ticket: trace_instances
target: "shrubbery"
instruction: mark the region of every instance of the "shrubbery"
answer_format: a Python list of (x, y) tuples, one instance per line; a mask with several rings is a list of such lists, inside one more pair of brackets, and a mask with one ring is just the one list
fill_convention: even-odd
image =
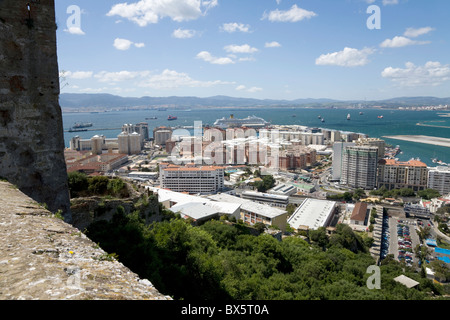
[[(370, 274), (366, 273), (368, 266), (376, 264), (374, 260), (368, 252), (369, 239), (364, 239), (345, 225), (338, 225), (336, 233), (328, 237), (324, 228), (310, 232), (310, 243), (296, 237), (289, 237), (279, 241), (267, 234), (256, 236), (248, 234), (247, 229), (238, 224), (232, 225), (225, 221), (209, 221), (198, 227), (193, 226), (183, 219), (177, 218), (147, 225), (140, 219), (138, 211), (129, 216), (119, 211), (111, 222), (102, 221), (93, 224), (88, 230), (88, 236), (105, 250), (117, 254), (120, 261), (142, 277), (150, 280), (160, 292), (170, 295), (177, 299), (226, 300), (252, 300), (336, 299), (427, 299), (430, 291), (438, 292), (442, 289), (412, 270), (391, 259), (386, 259), (381, 267), (382, 283), (382, 290), (369, 290), (365, 284)], [(419, 290), (412, 290), (391, 280), (401, 274), (404, 274), (420, 282)]]
[(68, 174), (68, 180), (69, 190), (72, 197), (95, 196), (104, 196), (108, 195), (110, 196), (123, 198), (129, 196), (128, 191), (126, 187), (125, 182), (119, 178), (110, 178), (103, 176), (98, 176), (90, 177), (83, 173), (77, 172), (72, 172)]

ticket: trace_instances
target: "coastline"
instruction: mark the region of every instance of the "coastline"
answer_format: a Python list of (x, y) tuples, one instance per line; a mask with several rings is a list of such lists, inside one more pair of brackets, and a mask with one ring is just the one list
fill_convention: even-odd
[(397, 135), (393, 136), (383, 136), (383, 138), (398, 140), (413, 142), (425, 144), (438, 145), (436, 146), (450, 147), (450, 139), (448, 138), (436, 137), (431, 136), (415, 135)]

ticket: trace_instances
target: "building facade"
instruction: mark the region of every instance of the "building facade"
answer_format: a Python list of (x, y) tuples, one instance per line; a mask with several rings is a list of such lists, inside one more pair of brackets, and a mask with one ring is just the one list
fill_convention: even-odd
[[(346, 147), (355, 145), (355, 143), (339, 142), (334, 142), (333, 147), (332, 168), (332, 180), (337, 181), (341, 180), (342, 170), (342, 164), (343, 154)], [(339, 133), (339, 131), (332, 131), (335, 132)]]
[(423, 190), (427, 188), (428, 172), (427, 164), (417, 160), (411, 160), (406, 162), (402, 162), (392, 159), (381, 159), (378, 164), (378, 188), (384, 187), (389, 190), (395, 189), (408, 188), (412, 189), (415, 191)]
[(183, 166), (169, 165), (165, 163), (160, 163), (160, 184), (161, 188), (168, 189), (177, 192), (197, 193), (206, 194), (216, 193), (224, 188), (224, 167), (208, 166), (196, 167), (191, 165)]
[(341, 184), (345, 185), (352, 188), (372, 189), (377, 186), (377, 174), (378, 152), (378, 147), (360, 146), (349, 146), (344, 149), (342, 160), (342, 169)]
[(428, 176), (428, 180), (427, 187), (431, 189), (437, 190), (441, 195), (445, 195), (450, 194), (450, 167), (444, 167), (440, 166), (442, 167), (431, 168), (429, 169)]

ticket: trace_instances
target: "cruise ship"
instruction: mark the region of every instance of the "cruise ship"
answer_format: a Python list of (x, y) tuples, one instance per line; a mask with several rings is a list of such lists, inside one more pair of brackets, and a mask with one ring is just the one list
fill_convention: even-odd
[(265, 127), (270, 124), (270, 123), (261, 118), (254, 116), (250, 116), (246, 118), (242, 119), (237, 119), (232, 115), (228, 118), (217, 119), (214, 124), (215, 127), (223, 128), (238, 127), (242, 127), (261, 128)]

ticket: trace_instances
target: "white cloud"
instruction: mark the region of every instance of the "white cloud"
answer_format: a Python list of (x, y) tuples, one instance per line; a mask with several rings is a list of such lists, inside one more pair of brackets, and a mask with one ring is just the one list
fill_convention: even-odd
[(264, 90), (263, 89), (259, 87), (254, 87), (248, 88), (244, 85), (240, 85), (236, 87), (235, 90), (240, 91), (244, 91), (252, 93), (260, 92)]
[(419, 36), (424, 35), (436, 29), (432, 28), (433, 27), (424, 27), (422, 28), (409, 28), (405, 31), (404, 36), (412, 38), (415, 38)]
[(229, 85), (234, 83), (230, 82), (226, 82), (218, 80), (212, 81), (201, 81), (193, 79), (186, 73), (182, 73), (172, 70), (166, 69), (160, 74), (155, 74), (148, 77), (139, 83), (139, 87), (146, 87), (156, 89), (172, 89), (184, 87), (196, 88), (201, 87), (201, 88), (217, 86), (218, 85)]
[(141, 78), (144, 78), (150, 75), (150, 71), (139, 71), (135, 72), (127, 71), (112, 72), (102, 71), (94, 75), (94, 77), (100, 82), (117, 83), (115, 82), (129, 81)]
[(412, 45), (420, 45), (427, 44), (430, 42), (424, 41), (417, 41), (401, 36), (397, 36), (392, 39), (387, 39), (380, 44), (381, 47), (386, 48), (395, 48), (407, 46)]
[(258, 49), (250, 46), (251, 45), (245, 44), (243, 45), (229, 45), (224, 47), (225, 51), (232, 53), (254, 53), (259, 51)]
[(439, 62), (428, 61), (424, 66), (417, 66), (410, 62), (406, 63), (404, 68), (398, 68), (388, 67), (383, 70), (382, 77), (389, 79), (400, 86), (407, 87), (432, 86), (438, 86), (445, 82), (450, 80), (450, 65), (443, 65)]
[(64, 31), (70, 33), (70, 34), (79, 35), (85, 35), (85, 32), (79, 27), (70, 27), (69, 29), (65, 29)]
[(290, 9), (286, 11), (282, 11), (277, 9), (268, 13), (264, 13), (262, 20), (267, 19), (272, 22), (297, 22), (305, 19), (309, 19), (318, 15), (315, 12), (306, 10), (298, 7), (294, 4)]
[(316, 59), (316, 65), (331, 65), (347, 67), (351, 67), (362, 66), (366, 65), (369, 61), (368, 57), (375, 52), (375, 49), (365, 48), (361, 50), (346, 47), (341, 51), (322, 55)]
[(119, 50), (128, 50), (132, 44), (132, 41), (125, 39), (116, 38), (113, 45), (114, 45), (115, 48)]
[(73, 72), (67, 71), (69, 72), (64, 72), (63, 76), (67, 78), (76, 79), (87, 79), (92, 77), (93, 76), (93, 72), (91, 71), (79, 71)]
[(117, 50), (121, 50), (123, 51), (127, 50), (133, 45), (138, 48), (142, 48), (146, 46), (145, 45), (144, 43), (134, 43), (131, 41), (126, 39), (116, 38), (113, 45)]
[(215, 57), (211, 55), (208, 51), (203, 51), (197, 54), (197, 58), (201, 59), (212, 64), (217, 64), (221, 65), (230, 64), (236, 63), (230, 58), (228, 57)]
[(218, 0), (212, 0), (208, 1), (204, 0), (142, 0), (128, 4), (127, 2), (123, 3), (115, 4), (107, 14), (109, 16), (116, 16), (116, 15), (134, 22), (143, 28), (149, 24), (158, 23), (159, 19), (167, 17), (178, 22), (194, 20), (206, 14), (208, 10), (218, 5)]
[(263, 91), (263, 89), (259, 87), (252, 87), (247, 90), (247, 91), (251, 93), (259, 92)]
[(246, 33), (250, 32), (250, 25), (247, 24), (247, 25), (240, 23), (224, 23), (221, 28), (221, 30), (225, 31), (230, 33), (237, 32), (237, 31)]
[(274, 41), (272, 42), (267, 42), (265, 43), (265, 47), (268, 48), (281, 47), (281, 44), (277, 43), (279, 42)]
[(184, 39), (191, 38), (195, 36), (196, 32), (195, 30), (181, 29), (180, 28), (173, 31), (172, 35), (175, 38)]

